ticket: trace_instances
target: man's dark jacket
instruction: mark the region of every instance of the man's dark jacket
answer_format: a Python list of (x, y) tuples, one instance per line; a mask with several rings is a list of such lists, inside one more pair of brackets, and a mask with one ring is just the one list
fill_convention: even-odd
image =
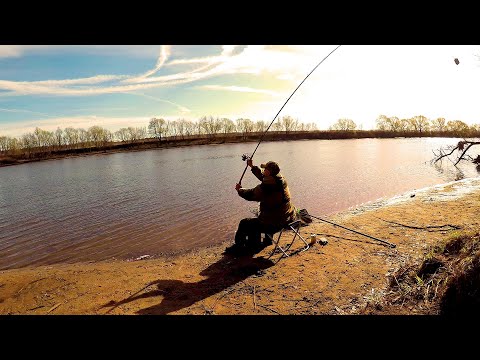
[(290, 193), (287, 183), (284, 177), (280, 174), (272, 176), (264, 176), (259, 167), (253, 166), (251, 169), (252, 172), (262, 183), (251, 189), (238, 189), (238, 195), (249, 201), (255, 201), (260, 202), (258, 219), (266, 225), (272, 225), (280, 228), (284, 226), (295, 219), (296, 213), (296, 209), (291, 202)]

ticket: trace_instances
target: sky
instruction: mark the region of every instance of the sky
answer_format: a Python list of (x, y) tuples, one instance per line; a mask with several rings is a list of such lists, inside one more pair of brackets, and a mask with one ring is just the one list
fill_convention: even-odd
[(291, 116), (306, 124), (314, 122), (321, 131), (327, 129), (339, 119), (351, 119), (363, 130), (375, 129), (375, 120), (381, 115), (404, 118), (422, 115), (430, 119), (461, 120), (470, 125), (480, 124), (480, 46), (470, 45), (234, 45), (233, 45), (0, 45), (0, 136), (20, 137), (38, 127), (49, 131), (70, 127), (87, 129), (96, 124), (114, 132), (123, 127), (147, 127), (151, 118), (199, 120), (202, 116), (226, 117), (231, 119), (248, 118), (254, 121), (263, 120), (269, 125), (284, 103), (315, 66), (323, 61), (295, 92), (277, 117)]

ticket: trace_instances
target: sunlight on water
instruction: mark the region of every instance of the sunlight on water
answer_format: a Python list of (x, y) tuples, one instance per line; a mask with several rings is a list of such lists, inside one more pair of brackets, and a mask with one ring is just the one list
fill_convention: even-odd
[[(246, 165), (241, 159), (242, 154), (252, 152), (257, 143), (243, 143), (166, 149), (73, 158), (0, 168), (0, 269), (33, 265), (111, 259), (129, 259), (144, 255), (154, 255), (184, 251), (232, 240), (238, 223), (243, 217), (252, 217), (258, 203), (242, 200), (234, 189)], [(471, 164), (462, 164), (457, 171), (448, 160), (440, 166), (431, 166), (432, 151), (442, 146), (455, 143), (455, 139), (417, 139), (305, 140), (262, 143), (254, 157), (254, 164), (273, 160), (278, 162), (289, 184), (294, 204), (300, 208), (307, 208), (312, 215), (325, 216), (378, 199), (460, 179), (478, 177), (478, 170)], [(241, 183), (245, 187), (254, 187), (258, 181), (248, 169)]]

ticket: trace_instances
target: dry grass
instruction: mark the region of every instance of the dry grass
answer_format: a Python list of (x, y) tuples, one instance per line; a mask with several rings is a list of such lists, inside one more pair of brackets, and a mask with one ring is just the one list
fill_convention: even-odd
[(397, 269), (390, 277), (389, 287), (384, 296), (373, 291), (366, 298), (367, 303), (362, 312), (366, 314), (420, 314), (453, 316), (458, 315), (472, 315), (480, 312), (480, 232), (461, 233), (457, 231), (446, 240), (432, 247), (426, 254), (420, 262), (410, 262)]

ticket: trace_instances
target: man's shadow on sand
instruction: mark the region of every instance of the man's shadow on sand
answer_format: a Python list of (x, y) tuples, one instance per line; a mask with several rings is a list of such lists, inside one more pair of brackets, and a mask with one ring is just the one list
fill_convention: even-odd
[[(201, 300), (209, 297), (253, 275), (261, 273), (261, 271), (275, 265), (272, 261), (261, 257), (253, 258), (252, 256), (234, 257), (224, 254), (221, 259), (200, 272), (200, 275), (207, 276), (207, 278), (198, 282), (188, 283), (178, 280), (169, 280), (159, 279), (148, 284), (143, 288), (127, 298), (117, 302), (111, 301), (101, 307), (112, 307), (106, 312), (109, 313), (118, 306), (140, 299), (152, 297), (161, 297), (162, 299), (159, 304), (137, 311), (137, 314), (148, 315), (165, 315), (190, 306), (195, 303)], [(156, 287), (146, 292), (142, 292), (152, 286)]]

